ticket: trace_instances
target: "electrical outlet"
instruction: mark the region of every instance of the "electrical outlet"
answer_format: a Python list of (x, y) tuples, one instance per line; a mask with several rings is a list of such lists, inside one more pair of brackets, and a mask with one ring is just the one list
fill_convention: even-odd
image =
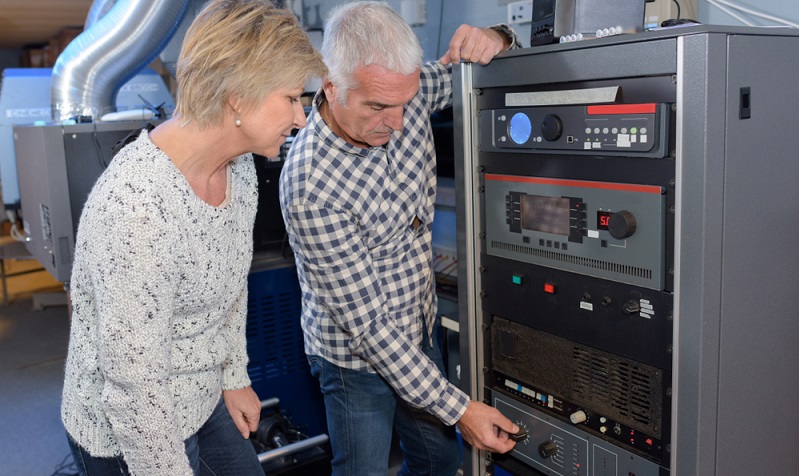
[(514, 24), (529, 23), (532, 21), (533, 7), (533, 0), (522, 0), (524, 1), (519, 1), (508, 3), (508, 24)]

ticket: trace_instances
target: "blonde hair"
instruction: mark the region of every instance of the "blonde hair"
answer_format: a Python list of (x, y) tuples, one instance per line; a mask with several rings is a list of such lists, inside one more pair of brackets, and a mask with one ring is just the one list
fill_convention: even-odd
[(278, 89), (302, 86), (309, 78), (325, 76), (327, 70), (320, 55), (313, 47), (291, 11), (277, 8), (267, 0), (211, 0), (193, 21), (185, 36), (176, 68), (177, 95), (175, 116), (179, 116), (182, 124), (192, 123), (202, 128), (221, 124), (229, 98), (237, 98), (244, 110), (254, 107), (264, 100), (268, 94)]

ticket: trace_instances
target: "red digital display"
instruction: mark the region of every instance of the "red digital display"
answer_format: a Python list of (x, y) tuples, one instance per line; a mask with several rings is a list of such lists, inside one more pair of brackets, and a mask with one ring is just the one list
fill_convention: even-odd
[(597, 229), (602, 230), (608, 230), (609, 220), (613, 213), (605, 211), (597, 211)]

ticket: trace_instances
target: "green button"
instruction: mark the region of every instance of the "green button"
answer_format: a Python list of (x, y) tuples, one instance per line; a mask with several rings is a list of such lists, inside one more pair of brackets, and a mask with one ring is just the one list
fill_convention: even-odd
[(630, 130), (630, 133), (633, 134), (637, 134), (638, 130), (636, 127), (632, 127)]
[(514, 275), (513, 274), (512, 279), (513, 284), (520, 285), (522, 284), (522, 276), (518, 275)]

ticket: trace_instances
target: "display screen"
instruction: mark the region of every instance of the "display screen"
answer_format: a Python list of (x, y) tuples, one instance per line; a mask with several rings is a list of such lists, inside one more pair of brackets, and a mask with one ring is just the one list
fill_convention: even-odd
[(570, 236), (570, 200), (566, 198), (531, 195), (521, 195), (521, 206), (522, 228), (528, 230), (538, 231), (566, 236)]
[(609, 220), (613, 213), (605, 211), (597, 211), (597, 230), (608, 230)]

